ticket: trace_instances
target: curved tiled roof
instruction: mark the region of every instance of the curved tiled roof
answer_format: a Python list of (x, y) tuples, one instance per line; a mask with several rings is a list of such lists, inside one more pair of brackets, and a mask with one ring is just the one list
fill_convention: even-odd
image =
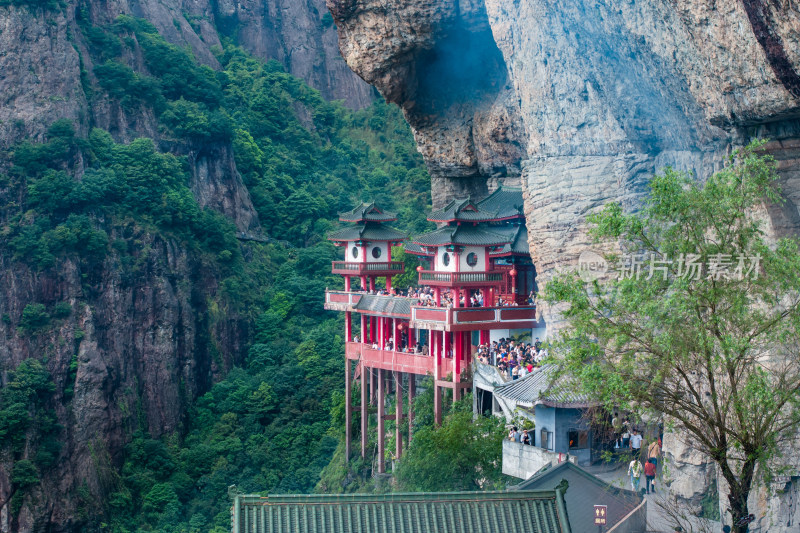
[(437, 230), (421, 235), (414, 239), (413, 242), (419, 245), (428, 246), (439, 246), (451, 244), (460, 245), (493, 246), (500, 246), (510, 242), (510, 238), (501, 234), (487, 230), (480, 226), (464, 225), (446, 226)]
[(500, 187), (490, 195), (478, 203), (479, 210), (487, 212), (495, 212), (495, 219), (505, 219), (515, 217), (524, 217), (522, 192), (522, 188), (504, 187)]
[(407, 253), (420, 256), (431, 257), (435, 254), (427, 251), (421, 246), (413, 242), (407, 242), (404, 246), (404, 251)]
[(233, 504), (233, 533), (249, 533), (257, 531), (268, 533), (534, 533), (572, 533), (564, 501), (563, 489), (543, 491), (496, 491), (368, 494), (361, 493), (341, 494), (275, 495), (263, 497), (256, 495), (236, 495)]
[(558, 369), (554, 364), (545, 365), (522, 378), (507, 383), (495, 388), (494, 393), (499, 396), (513, 400), (517, 403), (528, 406), (534, 406), (538, 404), (554, 407), (573, 408), (581, 408), (599, 405), (586, 395), (580, 392), (580, 388), (570, 377), (558, 374)]
[(360, 298), (358, 302), (353, 308), (357, 311), (368, 311), (374, 313), (381, 313), (400, 318), (409, 318), (411, 314), (411, 307), (412, 303), (416, 303), (416, 299), (397, 296), (383, 295), (372, 295), (366, 294)]
[(464, 199), (455, 199), (451, 201), (444, 207), (431, 213), (427, 220), (435, 222), (452, 222), (456, 221), (477, 222), (486, 222), (494, 220), (503, 220), (516, 217), (523, 218), (523, 201), (521, 188), (501, 187), (485, 198), (477, 202), (468, 197)]
[(507, 226), (502, 228), (492, 228), (492, 231), (496, 231), (509, 235), (510, 242), (504, 245), (502, 249), (496, 252), (491, 252), (491, 256), (502, 256), (514, 254), (530, 255), (528, 240), (528, 235), (526, 226), (522, 225), (517, 225), (513, 226)]
[(369, 221), (376, 222), (387, 222), (396, 220), (396, 214), (382, 211), (373, 201), (369, 203), (362, 203), (350, 211), (339, 214), (339, 220), (345, 222), (365, 222)]
[(371, 223), (365, 223), (367, 224), (351, 226), (332, 232), (328, 236), (328, 240), (339, 241), (405, 241), (406, 235), (401, 232), (390, 227)]

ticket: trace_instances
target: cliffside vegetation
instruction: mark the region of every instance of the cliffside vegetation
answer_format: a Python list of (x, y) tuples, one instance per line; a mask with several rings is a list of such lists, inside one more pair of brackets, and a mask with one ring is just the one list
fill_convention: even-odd
[[(233, 45), (216, 51), (221, 70), (201, 66), (188, 51), (169, 44), (147, 22), (122, 16), (110, 28), (91, 25), (88, 12), (77, 15), (86, 49), (83, 85), (91, 105), (104, 105), (128, 119), (129, 130), (110, 131), (61, 119), (51, 125), (43, 142), (24, 141), (4, 154), (0, 185), (0, 253), (8, 265), (18, 265), (43, 275), (77, 263), (84, 279), (75, 303), (24, 302), (3, 316), (4, 325), (31, 346), (30, 357), (11, 367), (0, 394), (0, 456), (9, 467), (14, 516), (25, 502), (33, 508), (58, 495), (48, 494), (70, 460), (57, 443), (72, 438), (65, 427), (81, 414), (72, 401), (84, 331), (63, 326), (63, 318), (94, 302), (103, 273), (116, 269), (124, 277), (143, 269), (148, 244), (154, 236), (187, 253), (215, 283), (204, 296), (206, 330), (197, 335), (204, 345), (194, 348), (219, 353), (215, 330), (223, 314), (239, 315), (246, 347), (239, 353), (215, 355), (214, 385), (198, 398), (187, 399), (180, 429), (157, 435), (148, 430), (141, 404), (115, 406), (136, 422), (125, 432), (123, 447), (111, 450), (110, 466), (98, 484), (78, 477), (67, 490), (73, 507), (55, 528), (122, 531), (227, 531), (230, 524), (228, 486), (235, 483), (243, 491), (312, 492), (338, 445), (340, 426), (330, 418), (343, 404), (342, 317), (321, 310), (325, 287), (341, 285), (341, 278), (330, 275), (330, 261), (339, 255), (324, 236), (336, 223), (337, 213), (369, 198), (400, 214), (396, 226), (411, 233), (426, 227), (430, 184), (408, 128), (397, 108), (379, 102), (360, 112), (323, 100), (317, 92), (283, 71), (279, 63), (258, 61)], [(264, 230), (244, 240), (232, 221), (213, 209), (202, 207), (193, 193), (189, 155), (210, 146), (232, 146), (236, 165)], [(48, 348), (37, 353), (37, 339), (73, 340), (75, 353), (64, 367), (48, 368)], [(158, 133), (149, 139), (140, 130), (150, 117), (155, 117)], [(70, 447), (92, 446), (71, 441)]]

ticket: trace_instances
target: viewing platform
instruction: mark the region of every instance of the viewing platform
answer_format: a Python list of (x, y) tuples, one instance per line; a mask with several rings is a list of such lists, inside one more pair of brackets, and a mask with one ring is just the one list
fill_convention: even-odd
[(459, 287), (473, 287), (480, 288), (490, 286), (500, 286), (506, 283), (506, 277), (508, 270), (477, 271), (463, 272), (447, 272), (427, 270), (419, 270), (419, 281), (421, 285), (452, 288)]
[(398, 296), (374, 295), (361, 292), (333, 291), (327, 290), (325, 297), (325, 309), (329, 310), (358, 312), (364, 314), (391, 317), (408, 321), (411, 328), (439, 331), (476, 331), (481, 330), (538, 328), (536, 309), (536, 305), (514, 306), (461, 307), (439, 307), (418, 305), (418, 299)]
[(401, 261), (375, 262), (359, 262), (337, 261), (332, 261), (332, 273), (349, 276), (360, 276), (364, 275), (379, 276), (392, 276), (402, 274), (404, 270), (404, 263)]
[[(346, 355), (347, 359), (356, 361), (363, 360), (367, 367), (399, 372), (405, 372), (419, 375), (434, 374), (436, 360), (434, 356), (417, 353), (399, 352), (391, 350), (373, 349), (371, 344), (356, 342), (346, 342)], [(440, 364), (440, 375), (445, 376), (451, 373), (453, 369), (453, 358), (442, 357)]]

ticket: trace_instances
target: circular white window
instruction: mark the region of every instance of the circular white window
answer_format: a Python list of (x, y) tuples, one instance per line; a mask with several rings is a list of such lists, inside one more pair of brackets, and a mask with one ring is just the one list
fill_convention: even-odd
[(442, 262), (444, 266), (448, 266), (450, 262), (450, 254), (446, 252), (445, 252), (442, 257)]
[(351, 249), (351, 254), (354, 259), (357, 258), (358, 258), (359, 253), (359, 249), (357, 246), (353, 246)]
[(381, 257), (382, 252), (380, 247), (373, 247), (372, 252), (372, 257), (376, 259)]
[(467, 255), (466, 260), (467, 264), (471, 267), (475, 267), (477, 265), (478, 259), (477, 254), (473, 252), (471, 252)]

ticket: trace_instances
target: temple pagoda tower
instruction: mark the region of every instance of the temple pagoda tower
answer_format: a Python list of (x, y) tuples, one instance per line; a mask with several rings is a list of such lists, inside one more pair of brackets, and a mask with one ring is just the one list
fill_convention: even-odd
[[(351, 452), (352, 387), (351, 360), (357, 361), (356, 375), (360, 377), (361, 455), (366, 458), (369, 413), (368, 404), (377, 404), (378, 473), (385, 473), (385, 419), (397, 421), (395, 457), (402, 456), (402, 437), (398, 427), (405, 416), (409, 419), (409, 440), (413, 423), (413, 401), (418, 376), (431, 376), (434, 393), (434, 420), (439, 425), (442, 419), (442, 388), (452, 389), (454, 402), (460, 398), (464, 389), (472, 388), (472, 381), (461, 382), (464, 371), (469, 368), (478, 344), (489, 342), (492, 330), (505, 337), (514, 330), (531, 330), (537, 327), (535, 306), (527, 302), (527, 293), (534, 289), (535, 271), (529, 256), (520, 189), (501, 188), (478, 203), (469, 198), (451, 201), (446, 207), (431, 214), (428, 219), (443, 225), (437, 230), (419, 236), (405, 246), (406, 252), (419, 255), (430, 266), (418, 269), (419, 281), (434, 297), (426, 299), (397, 295), (391, 286), (391, 276), (403, 272), (403, 264), (390, 261), (391, 244), (402, 242), (403, 235), (382, 223), (394, 220), (393, 214), (385, 213), (373, 204), (363, 204), (339, 218), (354, 225), (330, 234), (330, 239), (346, 248), (346, 260), (333, 262), (333, 272), (345, 275), (345, 291), (326, 291), (325, 309), (346, 312), (346, 448), (348, 460)], [(389, 416), (384, 412), (387, 393), (392, 387), (395, 395), (395, 413)], [(387, 278), (385, 294), (375, 294), (375, 277)], [(360, 316), (359, 334), (353, 337), (352, 312)], [(403, 413), (403, 390), (408, 392), (408, 409)], [(352, 277), (359, 277), (361, 290), (353, 289)]]

